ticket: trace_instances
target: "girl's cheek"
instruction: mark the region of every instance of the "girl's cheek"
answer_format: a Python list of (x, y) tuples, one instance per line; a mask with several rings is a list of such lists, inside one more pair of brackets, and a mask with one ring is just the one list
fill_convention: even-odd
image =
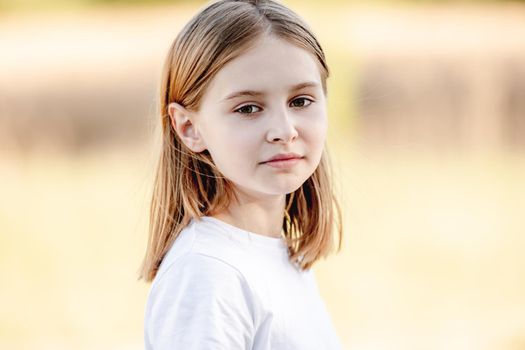
[(231, 132), (224, 136), (223, 140), (229, 144), (229, 148), (237, 154), (241, 154), (249, 150), (253, 145), (257, 143), (257, 139), (258, 137), (256, 131), (251, 128), (244, 127), (238, 126), (240, 127), (232, 127)]
[(318, 111), (314, 110), (306, 116), (303, 120), (304, 127), (310, 130), (314, 129), (318, 133), (319, 133), (326, 130), (327, 128), (327, 117), (325, 112), (321, 110)]

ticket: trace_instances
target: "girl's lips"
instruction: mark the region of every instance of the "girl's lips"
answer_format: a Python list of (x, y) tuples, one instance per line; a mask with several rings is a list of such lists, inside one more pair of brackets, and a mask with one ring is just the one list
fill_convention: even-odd
[(272, 161), (285, 160), (293, 158), (302, 158), (302, 156), (296, 153), (290, 152), (288, 153), (281, 153), (274, 156), (267, 160), (266, 162)]
[(272, 167), (277, 168), (284, 169), (292, 167), (296, 164), (301, 160), (302, 160), (302, 156), (301, 158), (293, 158), (277, 160), (274, 160), (263, 163)]

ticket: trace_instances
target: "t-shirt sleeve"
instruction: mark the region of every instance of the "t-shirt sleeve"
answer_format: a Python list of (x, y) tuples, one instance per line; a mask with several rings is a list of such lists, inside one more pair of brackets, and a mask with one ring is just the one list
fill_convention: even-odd
[(145, 321), (146, 339), (146, 347), (155, 350), (203, 350), (212, 349), (223, 350), (251, 349), (255, 332), (255, 308), (253, 295), (241, 273), (233, 267), (219, 259), (201, 254), (190, 254), (177, 260), (154, 284), (149, 295)]

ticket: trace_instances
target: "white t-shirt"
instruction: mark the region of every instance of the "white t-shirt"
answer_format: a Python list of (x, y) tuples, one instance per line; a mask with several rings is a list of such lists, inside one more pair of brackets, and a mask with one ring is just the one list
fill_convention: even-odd
[(246, 231), (215, 218), (204, 215), (200, 220), (191, 220), (188, 226), (183, 229), (166, 255), (152, 284), (146, 304), (144, 330), (146, 350), (271, 350), (333, 350), (342, 348), (324, 303), (320, 296), (312, 269), (303, 272), (288, 260), (287, 248), (283, 239), (270, 237)]

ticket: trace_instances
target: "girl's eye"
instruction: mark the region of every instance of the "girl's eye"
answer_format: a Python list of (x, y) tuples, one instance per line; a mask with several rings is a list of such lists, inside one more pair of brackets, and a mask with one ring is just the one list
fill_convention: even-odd
[(254, 105), (245, 105), (235, 110), (235, 112), (236, 112), (247, 115), (255, 113), (254, 108), (260, 108)]
[[(312, 103), (313, 101), (309, 99), (304, 97), (300, 97), (292, 101), (291, 103), (293, 107), (301, 108), (306, 107)], [(298, 102), (300, 103), (297, 103)], [(306, 103), (307, 102), (309, 103)]]

